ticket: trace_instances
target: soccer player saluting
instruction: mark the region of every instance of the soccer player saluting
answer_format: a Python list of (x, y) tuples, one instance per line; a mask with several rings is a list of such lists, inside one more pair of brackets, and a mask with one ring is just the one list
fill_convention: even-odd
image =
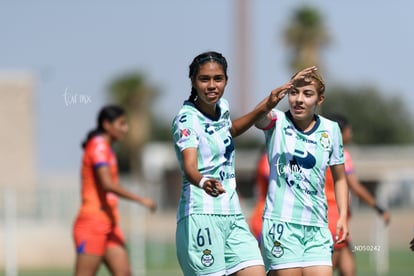
[(335, 181), (335, 186), (340, 215), (337, 225), (337, 234), (341, 233), (337, 243), (344, 241), (348, 234), (348, 227), (346, 218), (348, 205), (348, 192), (345, 174), (342, 141), (340, 129), (336, 123), (316, 114), (316, 108), (324, 102), (325, 85), (320, 75), (316, 73), (316, 67), (311, 67), (303, 70), (294, 75), (291, 80), (293, 87), (287, 91), (279, 92), (276, 96), (279, 100), (287, 96), (290, 110), (284, 112), (274, 108), (265, 116), (256, 122), (256, 126), (264, 130), (267, 151), (270, 167), (269, 185), (266, 200), (262, 230), (262, 249), (265, 265), (269, 276), (278, 275), (333, 275), (331, 258), (333, 242), (328, 228), (327, 213), (327, 204), (324, 191), (325, 173), (328, 166), (330, 167)]

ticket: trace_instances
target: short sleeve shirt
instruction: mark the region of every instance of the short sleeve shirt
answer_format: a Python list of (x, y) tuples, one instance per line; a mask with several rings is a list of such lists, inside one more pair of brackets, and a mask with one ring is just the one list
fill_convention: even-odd
[[(232, 124), (230, 117), (228, 102), (222, 98), (217, 104), (219, 115), (216, 120), (202, 113), (195, 107), (193, 103), (186, 101), (174, 119), (172, 125), (172, 129), (174, 145), (182, 176), (182, 184), (181, 195), (177, 212), (177, 221), (182, 218), (191, 214), (215, 214), (224, 215), (241, 213), (238, 196), (236, 190), (235, 167), (235, 156), (233, 140), (230, 131)], [(197, 148), (197, 160), (199, 172), (205, 177), (218, 179), (223, 186), (226, 192), (215, 198), (209, 195), (202, 189), (192, 184), (186, 179), (183, 167), (183, 162), (181, 152), (188, 148)]]
[(81, 172), (82, 184), (82, 198), (81, 213), (85, 213), (92, 214), (103, 217), (106, 220), (111, 220), (110, 216), (115, 216), (115, 220), (118, 220), (118, 212), (117, 208), (118, 202), (118, 198), (115, 194), (104, 191), (96, 176), (96, 169), (102, 166), (108, 166), (112, 180), (117, 185), (119, 185), (119, 180), (117, 162), (115, 155), (111, 147), (103, 137), (98, 135), (90, 139), (86, 145), (83, 156)]
[(264, 217), (304, 225), (323, 227), (327, 226), (327, 203), (324, 189), (325, 181), (325, 174), (328, 166), (344, 163), (342, 137), (338, 124), (319, 115), (315, 115), (316, 124), (311, 130), (305, 133), (295, 127), (290, 113), (275, 109), (271, 110), (272, 118), (272, 124), (264, 130), (270, 166), (270, 178), (264, 213)]

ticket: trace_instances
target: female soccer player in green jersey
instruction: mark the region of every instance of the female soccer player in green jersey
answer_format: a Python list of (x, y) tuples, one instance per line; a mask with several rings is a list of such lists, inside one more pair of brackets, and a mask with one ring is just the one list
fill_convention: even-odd
[(327, 203), (324, 190), (325, 172), (328, 166), (331, 168), (335, 183), (335, 190), (340, 216), (337, 226), (338, 243), (343, 242), (348, 234), (347, 218), (348, 192), (344, 166), (343, 148), (341, 134), (338, 124), (316, 114), (316, 108), (324, 102), (325, 85), (320, 75), (316, 73), (316, 67), (311, 67), (296, 74), (291, 80), (293, 87), (287, 91), (279, 92), (278, 100), (287, 95), (290, 110), (284, 112), (274, 108), (265, 116), (256, 122), (257, 127), (264, 130), (268, 157), (270, 168), (269, 184), (263, 216), (262, 237), (262, 251), (265, 265), (269, 276), (280, 275), (333, 275), (331, 257), (333, 249), (332, 237), (328, 228), (327, 211)]
[(218, 52), (206, 52), (195, 57), (189, 68), (189, 75), (192, 87), (190, 98), (186, 100), (173, 121), (172, 129), (174, 144), (182, 175), (182, 189), (177, 212), (176, 247), (178, 260), (185, 276), (204, 275), (227, 275), (246, 276), (265, 275), (263, 261), (257, 242), (250, 232), (241, 210), (237, 193), (234, 162), (234, 149), (233, 138), (241, 134), (253, 125), (255, 121), (266, 114), (277, 103), (276, 94), (292, 87), (290, 82), (274, 90), (251, 112), (233, 121), (230, 118), (228, 102), (222, 98), (228, 80), (227, 69), (227, 60)]

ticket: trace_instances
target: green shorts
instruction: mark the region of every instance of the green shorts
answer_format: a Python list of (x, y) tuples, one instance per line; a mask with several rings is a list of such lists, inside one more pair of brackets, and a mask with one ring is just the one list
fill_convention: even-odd
[(185, 276), (215, 275), (219, 276), (232, 274), (244, 268), (259, 265), (263, 265), (263, 261), (257, 241), (251, 233), (243, 215), (203, 215), (193, 214), (182, 219), (178, 222), (176, 232), (176, 246), (178, 261)]
[(276, 220), (267, 219), (265, 218), (263, 222), (262, 235), (262, 253), (266, 269), (266, 271), (290, 268), (314, 266), (332, 266), (332, 261), (333, 243), (331, 234), (328, 227), (323, 227), (309, 226), (292, 223), (283, 222)]

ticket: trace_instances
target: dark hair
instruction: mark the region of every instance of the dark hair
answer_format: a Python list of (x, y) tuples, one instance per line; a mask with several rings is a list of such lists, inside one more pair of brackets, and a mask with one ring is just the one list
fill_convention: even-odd
[(82, 144), (82, 148), (85, 148), (86, 145), (90, 139), (97, 135), (101, 134), (105, 132), (103, 125), (105, 121), (113, 122), (120, 117), (124, 115), (125, 115), (125, 113), (124, 109), (118, 106), (114, 105), (109, 105), (102, 107), (98, 114), (97, 121), (97, 127), (94, 129), (88, 132), (87, 137)]
[[(210, 52), (205, 52), (195, 57), (189, 67), (189, 78), (193, 81), (194, 79), (197, 75), (199, 71), (200, 66), (206, 63), (207, 62), (216, 62), (220, 64), (221, 65), (225, 75), (226, 80), (228, 79), (227, 70), (227, 66), (228, 68), (227, 62), (224, 56), (220, 53), (213, 51), (208, 51)], [(190, 97), (189, 95), (188, 101), (193, 102), (194, 102), (197, 96), (197, 92), (194, 87), (192, 87)]]
[(342, 133), (344, 129), (350, 125), (349, 121), (348, 120), (345, 116), (341, 114), (336, 113), (328, 116), (325, 116), (329, 119), (335, 122), (337, 122), (340, 128), (340, 129)]

